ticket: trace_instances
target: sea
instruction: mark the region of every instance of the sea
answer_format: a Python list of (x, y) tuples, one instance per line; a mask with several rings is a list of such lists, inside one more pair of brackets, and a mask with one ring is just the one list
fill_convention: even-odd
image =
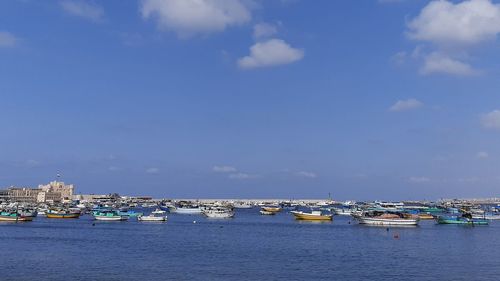
[(119, 281), (134, 280), (359, 280), (500, 280), (500, 222), (493, 221), (489, 226), (476, 226), (438, 225), (433, 221), (422, 221), (418, 227), (393, 228), (359, 225), (349, 217), (336, 216), (332, 222), (315, 223), (294, 220), (292, 215), (284, 211), (274, 216), (260, 215), (258, 208), (237, 210), (234, 219), (208, 219), (202, 216), (169, 214), (167, 223), (154, 223), (138, 222), (133, 218), (124, 222), (95, 222), (89, 214), (76, 219), (49, 219), (37, 216), (32, 222), (20, 223), (0, 223), (0, 280), (12, 281), (61, 280), (114, 280)]

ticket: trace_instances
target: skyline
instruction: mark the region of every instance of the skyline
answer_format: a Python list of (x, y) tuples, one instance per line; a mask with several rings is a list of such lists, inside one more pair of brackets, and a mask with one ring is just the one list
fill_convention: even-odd
[(445, 1), (373, 0), (363, 2), (343, 1), (316, 1), (315, 5), (299, 0), (256, 1), (251, 0), (91, 1), (23, 1), (0, 2), (0, 119), (2, 155), (0, 165), (0, 186), (32, 186), (52, 180), (61, 172), (63, 181), (74, 184), (80, 193), (117, 193), (183, 198), (326, 198), (330, 192), (334, 199), (381, 200), (430, 199), (465, 197), (498, 197), (500, 157), (498, 142), (500, 135), (499, 61), (500, 2), (487, 0)]

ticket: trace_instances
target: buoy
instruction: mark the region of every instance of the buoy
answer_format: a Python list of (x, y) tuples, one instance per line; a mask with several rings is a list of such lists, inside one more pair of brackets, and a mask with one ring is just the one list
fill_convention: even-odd
[(394, 238), (397, 239), (399, 239), (399, 235), (397, 232), (395, 235), (394, 233)]
[(389, 230), (389, 228), (386, 228), (387, 233)]
[(196, 224), (196, 220), (192, 222), (194, 223), (192, 224)]

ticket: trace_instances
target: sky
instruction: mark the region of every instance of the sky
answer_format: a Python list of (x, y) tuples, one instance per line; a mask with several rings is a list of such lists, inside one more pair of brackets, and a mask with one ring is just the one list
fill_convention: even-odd
[(0, 186), (35, 186), (55, 179), (58, 173), (65, 182), (75, 184), (78, 193), (141, 195), (170, 198), (323, 198), (345, 200), (402, 200), (500, 196), (500, 1), (486, 0), (447, 1), (403, 0), (316, 0), (170, 0), (106, 1), (50, 0), (0, 1)]

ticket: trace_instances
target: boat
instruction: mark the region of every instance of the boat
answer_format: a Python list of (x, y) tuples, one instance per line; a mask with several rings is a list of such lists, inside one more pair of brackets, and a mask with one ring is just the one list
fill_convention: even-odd
[(374, 212), (365, 212), (353, 214), (353, 217), (357, 220), (359, 224), (373, 225), (386, 226), (414, 226), (418, 225), (420, 218), (417, 216), (405, 213), (396, 213), (380, 212), (376, 211)]
[(209, 218), (230, 218), (234, 217), (235, 213), (231, 208), (216, 206), (212, 206), (214, 207), (205, 208), (207, 209), (203, 210), (203, 214)]
[(62, 212), (47, 212), (46, 215), (47, 218), (62, 219), (76, 219), (80, 217), (80, 213)]
[(477, 225), (488, 225), (490, 222), (486, 219), (477, 219), (468, 217), (460, 216), (439, 216), (437, 219), (437, 223), (440, 224), (447, 224), (466, 225), (470, 225), (472, 226)]
[(1, 212), (0, 213), (0, 221), (19, 222), (23, 222), (32, 221), (33, 219), (33, 217), (20, 215), (20, 214), (15, 211), (3, 211)]
[(434, 216), (428, 213), (418, 213), (417, 215), (420, 219), (421, 220), (430, 220), (434, 219)]
[(289, 213), (293, 214), (296, 220), (303, 220), (322, 221), (330, 221), (334, 218), (332, 214), (324, 214), (320, 211), (311, 211), (310, 213), (299, 211), (292, 211)]
[(167, 221), (167, 216), (164, 214), (167, 212), (157, 209), (155, 211), (151, 212), (151, 214), (147, 216), (142, 215), (138, 215), (137, 218), (138, 221), (149, 222), (163, 222)]
[(500, 219), (500, 215), (498, 214), (489, 213), (485, 213), (481, 215), (472, 215), (472, 218), (475, 219), (495, 220), (499, 220)]
[(107, 221), (124, 221), (128, 220), (129, 217), (124, 215), (120, 215), (117, 211), (111, 210), (105, 210), (103, 211), (97, 211), (93, 213), (93, 215), (96, 220)]
[(170, 212), (174, 213), (181, 214), (195, 215), (202, 214), (202, 209), (197, 205), (183, 205), (179, 206), (173, 206), (170, 210)]
[(356, 209), (348, 208), (338, 208), (332, 207), (330, 210), (336, 215), (351, 216), (355, 210)]
[(276, 213), (281, 211), (281, 208), (276, 206), (264, 206), (260, 208), (262, 209), (261, 210), (269, 212), (273, 212)]
[(260, 212), (260, 214), (265, 215), (275, 215), (277, 212), (268, 211), (264, 210), (261, 209)]
[(119, 215), (123, 216), (134, 217), (138, 217), (143, 215), (143, 213), (137, 212), (133, 210), (128, 210), (124, 211), (121, 210), (117, 211)]
[(249, 209), (253, 208), (253, 205), (251, 203), (247, 202), (235, 202), (233, 205), (234, 208), (241, 209)]

